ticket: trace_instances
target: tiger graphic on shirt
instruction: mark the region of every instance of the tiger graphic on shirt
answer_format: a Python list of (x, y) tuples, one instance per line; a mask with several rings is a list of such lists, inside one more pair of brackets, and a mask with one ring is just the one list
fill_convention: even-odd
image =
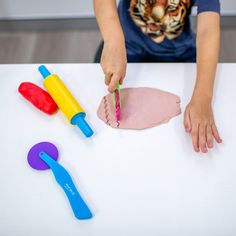
[(131, 0), (130, 5), (129, 11), (132, 19), (136, 25), (140, 28), (143, 33), (147, 35), (155, 42), (160, 44), (166, 38), (171, 41), (180, 35), (184, 27), (186, 17), (190, 8), (191, 3), (190, 0)]

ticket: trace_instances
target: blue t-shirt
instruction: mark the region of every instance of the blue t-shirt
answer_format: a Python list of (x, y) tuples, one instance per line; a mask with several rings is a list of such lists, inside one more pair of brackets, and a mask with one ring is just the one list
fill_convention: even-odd
[(121, 0), (119, 4), (118, 11), (126, 42), (127, 57), (129, 62), (156, 61), (177, 61), (190, 62), (196, 60), (196, 44), (195, 36), (191, 29), (189, 16), (193, 6), (197, 6), (198, 14), (202, 12), (209, 11), (220, 13), (220, 4), (219, 0)]

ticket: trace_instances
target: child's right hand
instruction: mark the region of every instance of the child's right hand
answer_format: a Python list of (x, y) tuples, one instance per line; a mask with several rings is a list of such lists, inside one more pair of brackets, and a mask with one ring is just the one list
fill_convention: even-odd
[(113, 93), (114, 92), (118, 83), (122, 84), (126, 73), (127, 59), (126, 54), (125, 43), (119, 43), (116, 38), (114, 41), (104, 42), (104, 46), (103, 49), (100, 63), (102, 68), (105, 75), (105, 83), (108, 87), (108, 92)]

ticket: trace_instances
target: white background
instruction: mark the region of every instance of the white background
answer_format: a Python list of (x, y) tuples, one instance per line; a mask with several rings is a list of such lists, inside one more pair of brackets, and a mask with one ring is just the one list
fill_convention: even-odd
[[(60, 0), (62, 1), (54, 0), (0, 0), (0, 18), (14, 19), (18, 19), (18, 18), (22, 19), (45, 18), (66, 18), (89, 17), (93, 16), (93, 0)], [(236, 0), (222, 0), (222, 15), (236, 15)]]
[[(83, 137), (77, 127), (71, 126), (60, 111), (52, 116), (46, 115), (35, 108), (16, 91), (22, 81), (31, 81), (42, 87), (42, 78), (37, 69), (37, 65), (0, 65), (0, 72), (0, 220), (0, 236), (150, 236), (236, 236), (236, 186), (236, 105), (236, 81), (234, 76), (236, 72), (236, 64), (219, 65), (215, 89), (215, 96), (213, 104), (216, 122), (223, 141), (207, 154), (197, 154), (193, 151), (189, 135), (185, 133), (182, 122), (183, 113), (176, 117), (166, 124), (142, 131), (112, 129), (106, 125), (97, 117), (96, 112), (102, 98), (107, 92), (103, 80), (103, 74), (99, 64), (62, 64), (60, 65), (47, 65), (51, 71), (58, 74), (87, 112), (87, 120), (95, 131), (94, 137), (87, 139)], [(154, 87), (180, 95), (182, 112), (190, 99), (195, 79), (195, 64), (157, 64), (129, 64), (123, 87)], [(63, 192), (57, 184), (50, 170), (41, 172), (32, 169), (27, 162), (27, 154), (32, 145), (41, 141), (50, 141), (59, 148), (59, 162), (69, 171), (80, 191), (95, 216), (92, 220), (82, 222), (75, 219)]]

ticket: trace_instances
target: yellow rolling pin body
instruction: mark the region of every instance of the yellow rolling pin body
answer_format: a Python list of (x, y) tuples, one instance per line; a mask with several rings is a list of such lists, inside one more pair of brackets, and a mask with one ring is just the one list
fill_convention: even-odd
[(88, 137), (92, 136), (93, 132), (89, 125), (87, 123), (85, 119), (86, 114), (85, 113), (83, 109), (72, 95), (68, 89), (66, 87), (62, 81), (56, 74), (52, 74), (48, 71), (46, 67), (42, 65), (42, 66), (39, 67), (39, 71), (42, 75), (44, 78), (44, 86), (58, 106), (68, 119), (72, 125), (77, 125), (84, 134), (87, 138)]

